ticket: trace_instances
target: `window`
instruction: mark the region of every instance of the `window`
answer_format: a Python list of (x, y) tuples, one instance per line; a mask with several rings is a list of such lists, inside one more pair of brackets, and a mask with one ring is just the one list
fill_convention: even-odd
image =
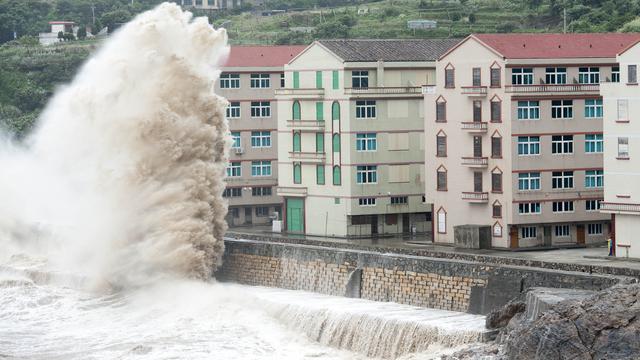
[(220, 79), (220, 88), (236, 88), (234, 89), (240, 88), (240, 74), (221, 74)]
[(251, 102), (251, 117), (256, 118), (262, 118), (271, 117), (271, 111), (270, 102), (268, 101), (259, 101), (257, 102)]
[(301, 164), (299, 163), (294, 163), (293, 166), (293, 180), (294, 184), (301, 184)]
[(265, 148), (271, 147), (271, 135), (270, 131), (253, 131), (251, 134), (251, 146), (254, 148)]
[(355, 88), (368, 88), (369, 72), (365, 70), (361, 70), (359, 71), (352, 71), (352, 87)]
[(603, 106), (602, 99), (586, 99), (585, 102), (585, 118), (602, 118), (603, 116)]
[(376, 118), (376, 101), (372, 100), (357, 100), (356, 103), (356, 118), (362, 119), (369, 118)]
[(590, 188), (596, 188), (603, 187), (603, 180), (604, 176), (603, 174), (603, 170), (589, 170), (585, 172), (585, 187)]
[(376, 198), (358, 198), (359, 206), (375, 206), (376, 204)]
[(241, 175), (241, 162), (230, 162), (226, 169), (226, 173), (227, 177), (240, 177)]
[(319, 121), (324, 121), (324, 103), (322, 102), (316, 102), (316, 120)]
[(534, 226), (528, 226), (526, 227), (521, 227), (520, 229), (520, 233), (521, 239), (536, 238), (537, 236), (537, 228)]
[(573, 100), (552, 100), (552, 119), (569, 119), (573, 118)]
[(541, 212), (541, 207), (539, 202), (532, 202), (528, 203), (519, 203), (518, 205), (519, 213), (520, 215), (533, 214), (540, 214)]
[(602, 200), (586, 200), (585, 205), (585, 210), (588, 211), (597, 211), (600, 209)]
[(492, 136), (491, 139), (491, 154), (492, 158), (501, 158), (502, 156), (502, 138), (498, 136)]
[(502, 208), (501, 204), (498, 203), (494, 203), (492, 207), (492, 216), (495, 218), (501, 218)]
[(527, 173), (518, 173), (518, 189), (521, 191), (536, 190), (540, 190), (540, 172), (531, 172)]
[(626, 82), (633, 84), (637, 83), (637, 65), (628, 65), (628, 81)]
[(522, 156), (527, 155), (540, 155), (540, 140), (539, 136), (518, 136), (518, 155)]
[(493, 87), (500, 87), (501, 85), (501, 69), (499, 68), (491, 68), (490, 71), (490, 86)]
[(351, 217), (351, 225), (366, 225), (371, 224), (371, 216), (367, 215), (354, 215), (352, 216)]
[(438, 210), (437, 216), (437, 220), (438, 228), (437, 226), (438, 233), (446, 233), (446, 211), (442, 208)]
[(236, 219), (239, 218), (239, 208), (229, 208), (229, 212), (233, 215), (231, 216)]
[(602, 235), (603, 233), (603, 224), (599, 223), (590, 223), (592, 224), (587, 224), (587, 234), (590, 235)]
[(250, 84), (251, 88), (269, 88), (270, 86), (270, 74), (251, 74), (250, 77)]
[(474, 100), (473, 103), (473, 121), (476, 122), (481, 122), (482, 120), (482, 101), (480, 100)]
[(540, 112), (539, 101), (517, 101), (517, 112), (518, 120), (539, 120), (540, 116)]
[(492, 184), (492, 192), (495, 193), (501, 193), (502, 191), (502, 173), (493, 173), (491, 174)]
[(490, 113), (491, 118), (491, 122), (495, 122), (497, 123), (501, 122), (501, 111), (502, 105), (501, 101), (491, 101), (490, 104), (490, 109), (491, 115)]
[(447, 155), (447, 136), (441, 133), (436, 136), (436, 149), (437, 153), (436, 154), (437, 157), (446, 157)]
[(321, 165), (316, 165), (316, 179), (317, 185), (324, 185), (325, 183), (325, 171), (324, 165), (320, 164)]
[(377, 151), (377, 142), (376, 133), (357, 133), (356, 136), (356, 147), (357, 151)]
[(446, 101), (437, 101), (436, 104), (436, 122), (446, 122)]
[(552, 154), (573, 154), (573, 135), (556, 135), (552, 137)]
[(301, 120), (301, 110), (299, 101), (294, 101), (292, 105), (292, 120)]
[(566, 84), (566, 68), (561, 68), (557, 67), (559, 68), (546, 68), (546, 73), (545, 80), (546, 84)]
[(299, 73), (298, 71), (294, 71), (293, 74), (293, 87), (294, 89), (298, 89), (300, 86), (300, 80)]
[(297, 131), (292, 133), (294, 134), (292, 135), (293, 139), (293, 148), (293, 152), (301, 152), (301, 133)]
[(322, 71), (316, 71), (316, 88), (318, 89), (322, 89), (323, 87), (323, 82)]
[(617, 121), (621, 121), (624, 122), (629, 120), (628, 113), (628, 99), (618, 99), (617, 102), (617, 113), (618, 113), (617, 117)]
[(323, 132), (319, 132), (317, 133), (316, 134), (316, 153), (324, 153), (325, 151), (324, 141), (325, 139), (325, 135)]
[(339, 71), (337, 70), (333, 70), (332, 73), (332, 87), (334, 90), (339, 89)]
[(440, 191), (447, 191), (447, 170), (442, 167), (440, 167), (437, 171), (437, 190)]
[(252, 196), (271, 196), (272, 194), (272, 188), (270, 187), (253, 187), (252, 190)]
[(240, 116), (240, 102), (230, 102), (226, 110), (226, 116), (228, 119), (233, 118), (239, 118)]
[(627, 137), (618, 137), (618, 158), (624, 159), (628, 159), (629, 157), (629, 138)]
[(335, 100), (332, 104), (332, 120), (340, 120), (340, 106), (338, 102), (336, 101)]
[(455, 86), (455, 73), (453, 68), (446, 68), (445, 71), (445, 88), (454, 88)]
[(225, 188), (225, 189), (222, 195), (224, 197), (241, 197), (242, 195), (242, 188), (238, 187), (233, 187), (235, 188)]
[(240, 148), (241, 146), (241, 136), (240, 132), (231, 132), (232, 142), (232, 148)]
[(271, 174), (271, 161), (252, 161), (252, 176), (270, 176)]
[(620, 81), (620, 68), (619, 66), (615, 66), (613, 67), (612, 68), (612, 76), (611, 81), (615, 83), (619, 83)]
[(285, 75), (286, 74), (282, 73), (280, 75), (280, 86), (281, 88), (285, 88)]
[(573, 171), (553, 171), (552, 174), (552, 189), (569, 189), (574, 187), (574, 175)]
[(496, 237), (502, 237), (502, 227), (499, 223), (495, 223), (493, 227), (493, 236)]
[(268, 217), (269, 215), (269, 208), (265, 206), (258, 206), (260, 207), (256, 207), (256, 217)]
[(357, 184), (373, 184), (377, 183), (377, 166), (373, 165), (367, 165), (363, 166), (357, 166)]
[(337, 165), (333, 167), (333, 185), (341, 185), (341, 170), (340, 166), (337, 166)]
[(552, 208), (554, 213), (562, 213), (573, 212), (574, 210), (574, 202), (572, 201), (558, 201), (552, 203)]
[(393, 205), (408, 204), (408, 196), (392, 196), (390, 199), (390, 203)]
[(570, 229), (569, 225), (556, 225), (554, 228), (556, 238), (557, 237), (569, 237), (570, 235)]
[(481, 86), (481, 68), (472, 68), (472, 86), (477, 87)]
[(533, 85), (533, 68), (512, 68), (512, 85)]
[(340, 152), (341, 144), (340, 140), (340, 136), (338, 133), (334, 133), (332, 137), (332, 146), (333, 152)]
[(600, 83), (600, 72), (598, 67), (580, 67), (579, 70), (578, 82), (581, 84), (596, 84)]
[(585, 137), (585, 153), (602, 153), (603, 151), (603, 135), (601, 134), (586, 134)]

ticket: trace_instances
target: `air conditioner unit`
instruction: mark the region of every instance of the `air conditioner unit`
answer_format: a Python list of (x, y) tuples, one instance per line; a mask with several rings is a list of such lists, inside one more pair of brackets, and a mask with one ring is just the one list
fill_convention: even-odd
[(244, 153), (244, 149), (241, 147), (237, 147), (239, 148), (233, 148), (234, 151), (236, 155), (240, 155)]

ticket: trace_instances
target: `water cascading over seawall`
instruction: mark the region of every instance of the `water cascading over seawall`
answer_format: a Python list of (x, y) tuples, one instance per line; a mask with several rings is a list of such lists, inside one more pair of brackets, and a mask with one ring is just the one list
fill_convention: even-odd
[(140, 15), (111, 36), (102, 47), (81, 69), (71, 84), (59, 89), (42, 114), (35, 132), (20, 145), (6, 140), (0, 147), (0, 164), (3, 172), (0, 181), (0, 247), (45, 257), (49, 264), (66, 271), (85, 274), (98, 284), (106, 282), (117, 286), (138, 285), (168, 277), (207, 279), (219, 263), (223, 248), (222, 236), (226, 230), (224, 219), (227, 207), (221, 196), (228, 145), (225, 115), (226, 101), (212, 93), (213, 83), (219, 75), (218, 67), (228, 54), (226, 32), (214, 30), (205, 18), (194, 18), (175, 4), (164, 3), (154, 10)]

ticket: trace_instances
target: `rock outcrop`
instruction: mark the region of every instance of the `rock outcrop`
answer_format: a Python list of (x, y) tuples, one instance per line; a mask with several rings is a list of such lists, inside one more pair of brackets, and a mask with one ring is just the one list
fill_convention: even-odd
[(497, 310), (492, 312), (486, 316), (486, 327), (489, 329), (497, 329), (505, 327), (509, 322), (516, 314), (524, 312), (526, 308), (525, 303), (521, 301), (511, 301), (501, 308)]

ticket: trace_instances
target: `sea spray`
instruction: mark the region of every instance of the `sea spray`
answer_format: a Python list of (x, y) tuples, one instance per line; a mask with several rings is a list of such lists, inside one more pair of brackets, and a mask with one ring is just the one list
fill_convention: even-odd
[(20, 247), (30, 254), (39, 253), (57, 268), (120, 286), (138, 285), (169, 277), (207, 279), (220, 261), (223, 249), (222, 237), (226, 229), (226, 204), (221, 196), (229, 143), (224, 115), (226, 101), (213, 93), (213, 84), (220, 72), (218, 68), (229, 54), (225, 30), (214, 30), (205, 18), (194, 18), (175, 4), (166, 3), (137, 17), (114, 34), (81, 69), (71, 84), (59, 89), (44, 111), (33, 134), (21, 146), (5, 141), (0, 148), (0, 248)]

